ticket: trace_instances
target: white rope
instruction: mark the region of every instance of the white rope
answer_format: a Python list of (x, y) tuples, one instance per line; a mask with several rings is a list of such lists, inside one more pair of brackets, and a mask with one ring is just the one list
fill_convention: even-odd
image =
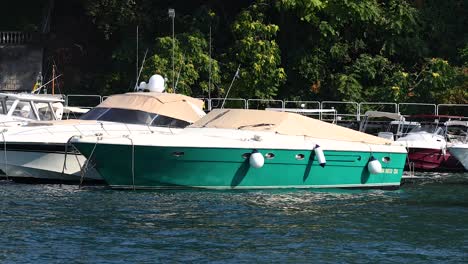
[(132, 151), (131, 164), (132, 180), (132, 186), (134, 191), (136, 190), (135, 185), (135, 177), (134, 166), (134, 162), (135, 152), (133, 139), (129, 136), (131, 135), (126, 135), (128, 136), (123, 136), (129, 139), (132, 145)]
[(7, 145), (5, 137), (4, 132), (6, 132), (9, 130), (5, 129), (1, 131), (2, 136), (4, 145), (4, 160), (5, 166), (4, 170), (5, 174), (7, 180), (9, 180), (7, 169), (8, 160), (7, 159)]
[(86, 174), (89, 168), (88, 168), (90, 163), (91, 163), (92, 158), (99, 141), (101, 139), (102, 133), (98, 133), (97, 135), (96, 133), (96, 142), (86, 163), (82, 168), (81, 171), (81, 175), (79, 188), (81, 188), (81, 186), (84, 180)]

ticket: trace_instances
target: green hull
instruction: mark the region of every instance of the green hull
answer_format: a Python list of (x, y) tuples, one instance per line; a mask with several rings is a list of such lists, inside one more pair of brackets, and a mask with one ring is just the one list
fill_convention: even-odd
[[(299, 150), (272, 150), (258, 149), (262, 154), (273, 153), (275, 158), (269, 159), (265, 158), (265, 163), (263, 167), (258, 169), (250, 167), (248, 158), (242, 155), (252, 153), (251, 149), (175, 147), (136, 146), (122, 145), (98, 144), (93, 153), (94, 144), (86, 143), (73, 143), (87, 158), (92, 154), (91, 162), (105, 180), (112, 188), (161, 189), (176, 189), (197, 188), (220, 189), (255, 189), (278, 188), (344, 188), (348, 187), (367, 188), (373, 187), (377, 188), (388, 187), (397, 188), (400, 184), (406, 157), (406, 153), (372, 153), (382, 163), (383, 173), (379, 174), (369, 174), (367, 164), (370, 156), (370, 152), (334, 151), (324, 151), (327, 161), (324, 169), (319, 165), (313, 151)], [(386, 163), (382, 162), (382, 157), (390, 157), (390, 162)], [(300, 160), (296, 159), (296, 154), (303, 154), (304, 158)]]

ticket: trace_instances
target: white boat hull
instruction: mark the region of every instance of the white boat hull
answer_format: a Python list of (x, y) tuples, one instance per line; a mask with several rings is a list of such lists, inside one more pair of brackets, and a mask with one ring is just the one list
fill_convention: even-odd
[(449, 148), (449, 152), (464, 166), (465, 170), (468, 170), (468, 144), (458, 144)]
[[(83, 155), (68, 154), (66, 158), (66, 167), (64, 168), (65, 153), (52, 153), (29, 151), (6, 151), (7, 159), (5, 165), (5, 156), (0, 154), (0, 168), (5, 174), (5, 176), (16, 178), (31, 178), (39, 180), (49, 180), (72, 181), (77, 182), (81, 180), (81, 167), (86, 163), (86, 159)], [(83, 181), (90, 180), (101, 180), (100, 176), (94, 168), (90, 168), (85, 175)]]

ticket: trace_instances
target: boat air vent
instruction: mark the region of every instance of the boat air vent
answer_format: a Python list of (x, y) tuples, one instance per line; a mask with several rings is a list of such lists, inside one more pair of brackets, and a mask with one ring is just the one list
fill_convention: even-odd
[(244, 153), (242, 156), (243, 159), (248, 159), (250, 157), (251, 153)]
[(389, 163), (391, 159), (389, 159), (391, 158), (387, 156), (382, 158), (382, 162), (387, 163)]
[(276, 156), (272, 153), (266, 153), (265, 156), (265, 158), (270, 159), (272, 159)]
[(176, 152), (178, 151), (172, 153), (172, 155), (176, 157), (179, 157), (184, 156), (185, 153), (183, 152)]
[(304, 154), (298, 154), (294, 157), (298, 160), (303, 160), (304, 158)]

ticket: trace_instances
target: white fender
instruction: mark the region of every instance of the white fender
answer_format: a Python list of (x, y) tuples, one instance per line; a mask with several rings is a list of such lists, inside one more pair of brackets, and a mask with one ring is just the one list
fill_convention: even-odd
[(373, 156), (371, 156), (369, 160), (368, 167), (368, 171), (372, 174), (377, 174), (382, 173), (382, 166), (380, 162)]
[(317, 144), (314, 148), (314, 151), (318, 161), (321, 167), (325, 167), (326, 163), (326, 159), (322, 148)]
[(253, 151), (250, 156), (249, 159), (250, 166), (254, 168), (259, 168), (263, 167), (264, 163), (264, 158), (262, 154), (256, 150), (253, 150)]

